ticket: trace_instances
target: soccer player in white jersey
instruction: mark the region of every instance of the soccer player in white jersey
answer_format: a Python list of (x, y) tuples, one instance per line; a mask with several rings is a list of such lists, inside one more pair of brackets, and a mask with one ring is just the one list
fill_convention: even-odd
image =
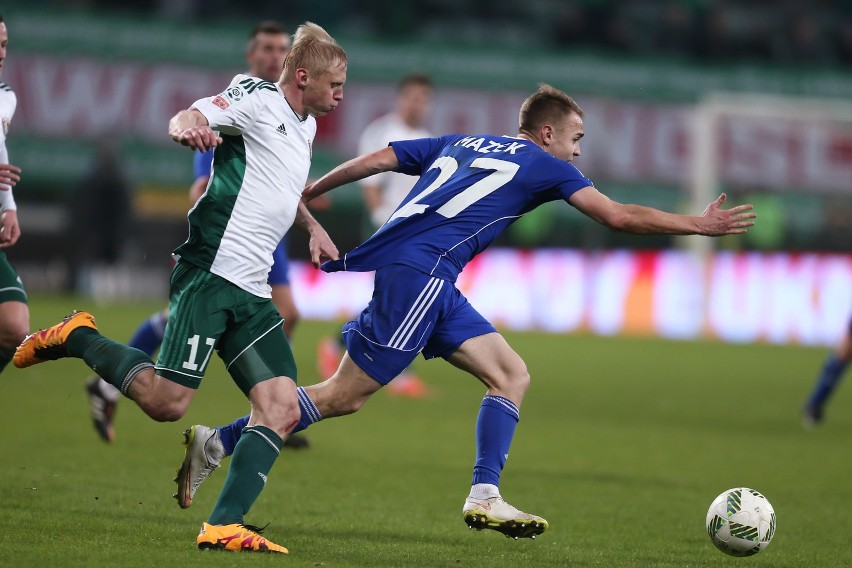
[(218, 500), (196, 540), (198, 547), (234, 550), (288, 552), (244, 523), (244, 517), (260, 493), (285, 438), (299, 421), (295, 361), (283, 329), (280, 314), (271, 301), (267, 278), (274, 249), (294, 222), (309, 232), (312, 262), (338, 257), (336, 248), (300, 199), (308, 175), (317, 117), (332, 111), (342, 100), (347, 64), (346, 53), (322, 28), (309, 22), (298, 28), (278, 84), (239, 74), (221, 94), (196, 101), (190, 109), (178, 113), (169, 123), (169, 135), (179, 143), (202, 151), (215, 146), (213, 175), (206, 192), (189, 213), (189, 238), (173, 252), (177, 262), (172, 274), (168, 323), (160, 356), (156, 367), (147, 354), (99, 335), (92, 314), (77, 311), (49, 329), (32, 334), (18, 347), (14, 360), (19, 368), (63, 357), (80, 357), (96, 372), (136, 402), (153, 420), (174, 422), (184, 414), (201, 381), (213, 351), (217, 351), (234, 380), (250, 401), (252, 418), (237, 442), (227, 479)]
[[(476, 422), (476, 457), (470, 491), (462, 508), (463, 519), (471, 528), (495, 530), (514, 538), (535, 537), (548, 527), (547, 520), (518, 510), (503, 499), (498, 486), (520, 415), (518, 411), (531, 380), (525, 364), (493, 326), (470, 305), (454, 284), (463, 267), (518, 218), (546, 202), (562, 200), (610, 229), (637, 234), (698, 234), (712, 236), (743, 233), (753, 224), (750, 204), (723, 210), (724, 193), (699, 216), (677, 215), (646, 207), (614, 202), (601, 193), (570, 162), (580, 154), (580, 140), (584, 134), (583, 111), (571, 97), (549, 85), (542, 85), (520, 108), (518, 137), (483, 135), (450, 135), (437, 138), (393, 142), (389, 147), (344, 163), (305, 189), (305, 200), (379, 172), (398, 171), (420, 177), (410, 193), (389, 219), (373, 236), (338, 260), (324, 263), (323, 271), (376, 271), (373, 298), (357, 319), (348, 323), (343, 330), (347, 350), (336, 373), (327, 381), (297, 390), (302, 414), (297, 432), (324, 418), (354, 413), (422, 352), (425, 358), (440, 357), (473, 375), (488, 388)], [(194, 451), (228, 453), (212, 436), (208, 445), (198, 444)], [(197, 470), (199, 483), (213, 470)]]
[[(290, 36), (280, 23), (273, 21), (263, 21), (256, 25), (250, 32), (245, 54), (249, 75), (271, 82), (277, 81), (290, 47)], [(280, 242), (273, 255), (274, 261), (268, 278), (273, 302), (284, 319), (284, 332), (291, 340), (299, 315), (289, 281), (287, 249), (287, 237)], [(86, 381), (85, 387), (90, 406), (90, 415), (96, 431), (103, 441), (110, 443), (115, 440), (114, 417), (121, 394), (117, 389), (95, 374)], [(168, 315), (168, 308), (153, 314), (138, 326), (128, 344), (152, 356), (160, 347), (164, 336)], [(194, 205), (205, 191), (209, 182), (214, 149), (210, 148), (207, 152), (195, 152), (193, 156), (195, 179), (189, 190), (190, 203)], [(287, 437), (283, 447), (295, 449), (308, 447), (307, 437), (295, 435)], [(234, 444), (240, 435), (240, 431), (233, 429), (221, 431), (223, 436), (232, 436)], [(194, 435), (194, 431), (188, 430), (186, 436)]]
[[(0, 258), (0, 373), (4, 369), (15, 353), (15, 349), (29, 331), (29, 313), (26, 293), (20, 278), (2, 250), (13, 246), (19, 238), (21, 233), (18, 222), (15, 202), (11, 188), (19, 181), (20, 168), (10, 164), (6, 144), (6, 140), (17, 104), (15, 93), (6, 83), (0, 81), (0, 171)], [(8, 31), (2, 15), (0, 15), (0, 75), (5, 64), (8, 40)]]

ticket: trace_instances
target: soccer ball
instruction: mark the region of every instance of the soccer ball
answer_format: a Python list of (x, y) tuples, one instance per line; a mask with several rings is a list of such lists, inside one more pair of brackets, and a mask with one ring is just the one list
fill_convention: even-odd
[(758, 491), (748, 488), (735, 488), (724, 492), (715, 499), (709, 508), (706, 519), (706, 529), (711, 540), (718, 549), (727, 554), (738, 557), (750, 556), (756, 554), (768, 546), (776, 531), (776, 516), (770, 502)]

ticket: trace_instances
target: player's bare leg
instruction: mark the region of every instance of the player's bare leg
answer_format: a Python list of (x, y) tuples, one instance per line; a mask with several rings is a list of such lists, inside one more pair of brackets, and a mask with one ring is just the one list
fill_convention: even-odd
[(529, 374), (523, 360), (511, 349), (502, 336), (495, 332), (466, 340), (447, 360), (455, 366), (472, 374), (480, 380), (488, 389), (481, 406), (476, 426), (477, 458), (475, 463), (471, 489), (463, 507), (463, 518), (470, 528), (495, 530), (511, 538), (534, 538), (548, 528), (548, 522), (541, 517), (523, 512), (504, 501), (499, 491), (500, 476), (506, 460), (519, 416), (519, 408), (530, 382)]
[[(272, 300), (284, 320), (283, 326), (285, 336), (292, 342), (294, 332), (301, 319), (301, 315), (295, 302), (293, 295), (291, 286), (288, 284), (275, 284), (271, 286)], [(303, 435), (296, 434), (288, 436), (285, 440), (284, 447), (292, 449), (303, 449), (308, 448), (310, 444), (308, 439)]]
[(134, 401), (148, 416), (158, 421), (175, 421), (182, 417), (194, 395), (194, 389), (179, 385), (156, 374), (152, 360), (145, 353), (109, 339), (98, 333), (94, 317), (86, 312), (74, 312), (52, 327), (29, 335), (15, 351), (14, 364), (21, 368), (60, 358), (73, 357), (82, 359), (98, 374)]
[(24, 339), (29, 332), (29, 310), (25, 302), (11, 300), (0, 302), (0, 373), (12, 359), (16, 349)]

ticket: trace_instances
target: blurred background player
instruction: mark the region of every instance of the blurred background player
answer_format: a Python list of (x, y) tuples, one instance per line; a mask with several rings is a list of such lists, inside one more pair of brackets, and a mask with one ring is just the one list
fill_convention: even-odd
[[(29, 312), (26, 293), (20, 278), (2, 250), (0, 250), (0, 373), (12, 359), (17, 346), (29, 332)], [(11, 188), (19, 181), (20, 168), (10, 164), (6, 144), (11, 122), (17, 106), (16, 95), (6, 83), (0, 81), (0, 122), (3, 126), (0, 130), (0, 216), (2, 223), (0, 230), (0, 249), (9, 248), (17, 242), (21, 234), (17, 217), (17, 209)], [(8, 40), (8, 31), (2, 15), (0, 15), (0, 75), (5, 64)]]
[(831, 354), (824, 363), (823, 367), (809, 398), (803, 408), (802, 415), (803, 425), (807, 428), (815, 427), (823, 421), (825, 406), (839, 383), (852, 358), (852, 318), (850, 318), (845, 335), (836, 351)]
[[(365, 129), (359, 140), (358, 155), (368, 154), (383, 148), (393, 141), (427, 138), (434, 135), (424, 127), (431, 108), (433, 82), (427, 74), (413, 73), (403, 77), (398, 83), (395, 109), (371, 122)], [(383, 172), (360, 181), (368, 217), (369, 236), (384, 224), (413, 187), (418, 178), (395, 172)], [(342, 343), (339, 338), (325, 337), (318, 346), (320, 375), (324, 378), (330, 377), (336, 370), (343, 353)], [(388, 385), (388, 392), (395, 395), (416, 398), (425, 396), (428, 392), (427, 386), (409, 367)]]
[[(263, 21), (253, 28), (250, 34), (245, 55), (249, 75), (274, 83), (278, 82), (290, 45), (290, 37), (283, 25), (274, 21)], [(288, 241), (285, 235), (273, 254), (273, 263), (268, 279), (271, 288), (272, 300), (284, 320), (284, 333), (290, 340), (300, 316), (294, 301), (289, 279)], [(86, 391), (89, 399), (91, 416), (95, 428), (102, 440), (109, 443), (115, 440), (114, 418), (120, 391), (96, 375), (86, 381)], [(128, 344), (152, 356), (159, 348), (162, 342), (168, 318), (168, 309), (153, 314), (139, 326)], [(212, 148), (204, 152), (196, 151), (193, 158), (194, 181), (189, 190), (190, 202), (194, 205), (206, 190), (211, 174), (214, 150)], [(298, 435), (288, 437), (283, 446), (299, 450), (308, 446), (307, 438)]]

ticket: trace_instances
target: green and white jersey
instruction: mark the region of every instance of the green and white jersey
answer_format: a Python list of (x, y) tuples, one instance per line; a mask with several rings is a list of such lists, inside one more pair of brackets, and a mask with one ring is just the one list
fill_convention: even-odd
[(267, 277), (273, 261), (273, 251), (292, 225), (309, 172), (312, 142), (316, 132), (316, 120), (310, 116), (303, 120), (290, 106), (278, 85), (253, 77), (237, 75), (226, 90), (219, 95), (196, 101), (192, 106), (205, 115), (212, 129), (219, 131), (224, 142), (214, 150), (212, 173), (206, 191), (188, 214), (189, 239), (174, 251), (176, 257), (224, 278), (248, 292), (261, 297), (271, 297)]
[[(15, 112), (17, 103), (16, 95), (7, 84), (0, 81), (0, 163), (9, 164), (9, 158), (6, 146), (6, 139), (9, 132), (11, 121)], [(0, 183), (0, 211), (16, 210), (16, 205), (12, 193), (11, 187)]]

